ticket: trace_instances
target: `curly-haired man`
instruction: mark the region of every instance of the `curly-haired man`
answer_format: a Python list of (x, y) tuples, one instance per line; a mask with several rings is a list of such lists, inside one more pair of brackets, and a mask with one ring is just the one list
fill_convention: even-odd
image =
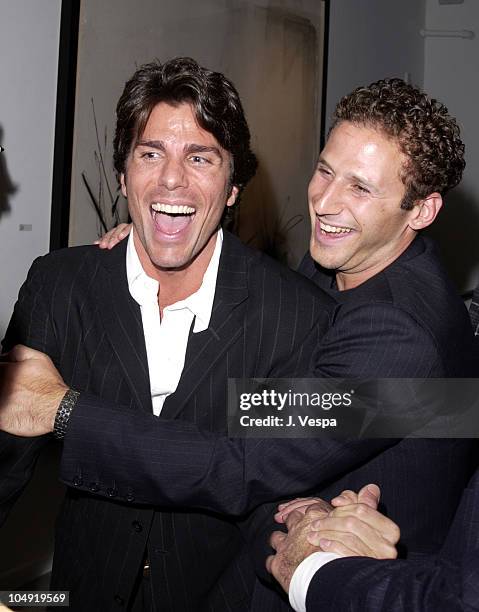
[[(338, 364), (342, 350), (348, 353), (348, 361), (342, 359), (344, 376), (407, 377), (460, 377), (477, 375), (477, 357), (470, 336), (471, 327), (462, 302), (441, 266), (433, 243), (421, 235), (421, 230), (433, 223), (443, 204), (442, 196), (459, 183), (465, 166), (464, 149), (457, 123), (444, 106), (400, 79), (389, 79), (358, 88), (338, 102), (327, 142), (321, 154), (308, 191), (312, 229), (310, 250), (299, 269), (341, 303), (341, 323), (330, 331), (328, 340), (338, 348)], [(423, 552), (433, 552), (432, 541), (442, 541), (446, 532), (433, 516), (435, 505), (442, 502), (436, 493), (425, 493), (427, 475), (435, 461), (446, 461), (454, 442), (456, 451), (468, 452), (465, 441), (427, 440), (403, 440), (399, 446), (383, 453), (364, 470), (351, 474), (341, 482), (343, 488), (356, 490), (373, 479), (381, 486), (384, 511), (401, 526), (401, 542), (407, 546), (407, 558), (415, 559), (417, 542), (424, 543)], [(284, 563), (280, 554), (272, 566), (276, 577), (283, 576), (283, 586), (294, 576), (289, 598), (297, 611), (319, 608), (317, 594), (307, 588), (313, 573), (337, 555), (348, 556), (347, 541), (336, 535), (328, 547), (328, 556), (322, 551), (310, 558), (313, 548), (303, 541), (302, 554), (308, 559), (292, 574), (302, 555), (295, 551), (296, 565)], [(291, 532), (290, 544), (300, 548), (299, 537)], [(462, 471), (461, 482), (467, 470), (465, 461), (459, 461), (456, 466)], [(332, 600), (322, 602), (329, 610)], [(445, 478), (439, 487), (448, 486)]]
[(444, 106), (414, 87), (399, 79), (377, 81), (368, 87), (359, 87), (340, 101), (335, 110), (334, 119), (327, 143), (319, 158), (316, 170), (309, 186), (309, 202), (312, 225), (311, 252), (313, 259), (325, 268), (335, 270), (337, 287), (341, 290), (357, 287), (395, 261), (415, 239), (419, 231), (433, 222), (442, 205), (442, 196), (460, 182), (464, 166), (464, 146), (459, 137), (459, 128)]

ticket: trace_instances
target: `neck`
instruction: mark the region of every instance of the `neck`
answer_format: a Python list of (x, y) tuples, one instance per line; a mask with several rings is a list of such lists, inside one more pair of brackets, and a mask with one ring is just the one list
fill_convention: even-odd
[(392, 264), (410, 245), (416, 236), (416, 232), (409, 239), (401, 245), (402, 246), (389, 255), (379, 259), (378, 263), (373, 263), (361, 270), (349, 272), (347, 271), (336, 271), (336, 282), (338, 290), (340, 291), (352, 289), (362, 284)]
[(179, 301), (183, 300), (196, 292), (201, 287), (205, 273), (213, 255), (216, 244), (217, 231), (211, 237), (208, 242), (199, 254), (185, 266), (180, 268), (163, 268), (155, 266), (148, 257), (145, 262), (141, 255), (144, 251), (143, 246), (135, 233), (133, 237), (138, 254), (143, 268), (146, 274), (159, 282), (158, 302), (161, 315), (164, 308)]

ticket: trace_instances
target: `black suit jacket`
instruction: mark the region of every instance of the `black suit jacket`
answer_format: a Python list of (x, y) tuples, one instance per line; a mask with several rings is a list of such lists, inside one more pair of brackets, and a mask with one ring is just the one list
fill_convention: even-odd
[[(479, 469), (463, 493), (459, 507), (445, 542), (438, 555), (415, 561), (404, 560), (384, 561), (362, 558), (339, 559), (327, 564), (315, 574), (308, 590), (306, 601), (306, 611), (327, 610), (347, 610), (351, 612), (460, 612), (479, 609)], [(429, 503), (426, 497), (422, 502)]]
[[(255, 580), (242, 534), (235, 521), (211, 512), (140, 505), (135, 490), (136, 475), (129, 473), (129, 483), (123, 487), (115, 477), (106, 484), (101, 474), (86, 473), (80, 468), (72, 479), (57, 523), (52, 588), (70, 590), (72, 610), (115, 610), (128, 605), (147, 547), (156, 598), (164, 610), (247, 610)], [(204, 332), (190, 335), (184, 369), (176, 392), (166, 400), (161, 417), (194, 424), (208, 432), (226, 432), (226, 382), (228, 377), (302, 376), (309, 371), (311, 357), (334, 314), (335, 302), (305, 279), (241, 244), (235, 237), (225, 233), (210, 327)], [(68, 385), (81, 391), (89, 392), (126, 410), (157, 424), (160, 419), (152, 417), (146, 353), (139, 308), (129, 294), (126, 276), (125, 243), (110, 251), (101, 251), (96, 247), (82, 247), (55, 252), (35, 262), (21, 291), (4, 343), (5, 350), (19, 341), (49, 354)], [(21, 439), (3, 434), (0, 439), (0, 465), (5, 477), (1, 480), (0, 492), (4, 513), (20, 492), (33, 467), (37, 451), (46, 439)], [(168, 466), (156, 461), (161, 442), (153, 435), (154, 425), (135, 439), (135, 445), (143, 449), (145, 463), (167, 474)], [(175, 462), (188, 463), (196, 447), (178, 444), (175, 449)], [(125, 465), (123, 459), (108, 457), (105, 464)], [(101, 410), (93, 428), (105, 427)], [(89, 456), (90, 450), (82, 443), (79, 456)], [(128, 452), (123, 435), (115, 441)], [(101, 488), (104, 498), (96, 496)]]
[[(333, 496), (345, 488), (357, 489), (368, 482), (378, 482), (383, 490), (381, 509), (402, 526), (402, 554), (414, 558), (437, 551), (441, 545), (475, 461), (475, 444), (464, 440), (405, 440), (378, 455), (376, 441), (371, 443), (369, 458), (361, 442), (342, 444), (332, 441), (235, 441), (160, 421), (151, 426), (152, 416), (133, 419), (125, 410), (113, 420), (115, 407), (90, 396), (83, 396), (70, 424), (63, 452), (62, 477), (71, 486), (79, 472), (94, 476), (101, 484), (101, 495), (114, 480), (120, 489), (133, 487), (138, 500), (171, 505), (184, 504), (232, 513), (243, 512), (258, 503), (279, 495), (303, 491), (316, 485), (316, 492), (325, 497)], [(301, 270), (319, 284), (327, 287), (343, 305), (336, 313), (334, 324), (319, 342), (315, 369), (321, 376), (384, 377), (477, 376), (478, 364), (474, 351), (472, 329), (463, 305), (444, 273), (431, 243), (418, 237), (401, 257), (383, 271), (356, 289), (339, 293), (330, 287), (331, 279), (306, 256)], [(143, 449), (134, 442), (147, 429), (155, 440), (157, 463), (168, 465), (175, 484), (162, 472), (148, 467)], [(273, 592), (257, 590), (262, 609), (279, 610), (281, 603)], [(189, 444), (194, 451), (180, 462), (175, 455), (175, 446)], [(100, 434), (93, 426), (101, 404)], [(119, 461), (107, 465), (103, 459), (112, 455)], [(85, 445), (92, 449), (87, 455), (79, 451)], [(122, 439), (127, 449), (118, 447), (117, 439)], [(120, 459), (123, 452), (129, 461)]]
[[(356, 288), (344, 291), (335, 290), (334, 275), (318, 267), (308, 254), (304, 259), (299, 270), (342, 304), (337, 317), (342, 323), (334, 325), (322, 340), (324, 349), (337, 364), (338, 374), (347, 377), (421, 378), (434, 377), (479, 377), (479, 360), (470, 320), (462, 300), (446, 274), (439, 259), (436, 246), (430, 239), (418, 236), (400, 257), (382, 271)], [(321, 491), (322, 495), (333, 496), (344, 489), (357, 490), (368, 482), (375, 482), (382, 488), (381, 510), (401, 526), (401, 554), (410, 558), (437, 551), (445, 537), (462, 492), (477, 462), (477, 442), (465, 440), (423, 440), (405, 440)]]

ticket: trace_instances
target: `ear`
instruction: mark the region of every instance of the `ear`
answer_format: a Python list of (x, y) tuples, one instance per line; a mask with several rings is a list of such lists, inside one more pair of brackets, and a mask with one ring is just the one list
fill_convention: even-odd
[(235, 202), (237, 198), (239, 191), (238, 187), (236, 186), (232, 186), (230, 195), (227, 200), (226, 205), (228, 207), (232, 206)]
[(441, 208), (443, 203), (442, 197), (439, 193), (435, 192), (421, 200), (414, 206), (413, 213), (409, 221), (409, 226), (414, 230), (421, 230), (433, 223)]
[(125, 175), (126, 174), (122, 173), (120, 175), (120, 181), (121, 191), (124, 197), (126, 198), (127, 196), (126, 184), (125, 179)]

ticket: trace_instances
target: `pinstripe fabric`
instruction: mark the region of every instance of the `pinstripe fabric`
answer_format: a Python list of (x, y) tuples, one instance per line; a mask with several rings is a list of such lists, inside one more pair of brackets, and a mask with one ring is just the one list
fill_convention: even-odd
[(460, 504), (446, 540), (438, 556), (412, 561), (380, 561), (362, 558), (353, 558), (337, 560), (327, 565), (314, 576), (307, 594), (307, 611), (326, 610), (341, 610), (353, 612), (367, 610), (374, 612), (456, 612), (477, 610), (479, 606), (479, 470), (462, 495)]
[[(134, 483), (120, 492), (113, 480), (103, 499), (95, 495), (101, 475), (88, 474), (85, 491), (69, 489), (56, 525), (56, 542), (52, 588), (69, 589), (73, 610), (114, 610), (126, 608), (147, 547), (151, 564), (152, 582), (159, 611), (248, 610), (255, 578), (242, 535), (234, 521), (208, 511), (168, 510), (135, 504)], [(244, 246), (226, 232), (209, 329), (190, 336), (184, 370), (176, 392), (166, 400), (161, 417), (191, 422), (208, 431), (225, 432), (225, 410), (211, 410), (209, 406), (226, 406), (226, 377), (259, 377), (303, 375), (309, 371), (311, 357), (330, 321), (335, 303), (303, 278)], [(69, 249), (48, 255), (34, 263), (19, 298), (3, 345), (6, 349), (19, 341), (49, 353), (68, 385), (89, 392), (141, 414), (151, 413), (146, 353), (139, 310), (128, 292), (125, 268), (125, 244), (107, 253), (91, 246)], [(10, 475), (0, 483), (1, 500), (13, 499), (23, 485), (34, 460), (34, 449), (44, 441), (26, 442), (4, 435), (0, 439), (1, 471)], [(76, 484), (83, 484), (83, 473), (76, 474)]]
[[(136, 501), (146, 504), (174, 507), (181, 506), (200, 508), (235, 516), (243, 516), (260, 504), (289, 495), (299, 495), (321, 483), (330, 482), (398, 442), (384, 439), (346, 441), (331, 439), (276, 439), (230, 438), (200, 429), (195, 424), (177, 420), (159, 420), (149, 415), (125, 408), (120, 411), (116, 405), (83, 392), (70, 420), (62, 454), (61, 477), (66, 485), (87, 491), (86, 481), (97, 480), (100, 486), (98, 494), (107, 498), (110, 487), (117, 486), (119, 497), (125, 497), (127, 490), (133, 490)], [(78, 483), (77, 478), (80, 473), (84, 478), (83, 484)]]

